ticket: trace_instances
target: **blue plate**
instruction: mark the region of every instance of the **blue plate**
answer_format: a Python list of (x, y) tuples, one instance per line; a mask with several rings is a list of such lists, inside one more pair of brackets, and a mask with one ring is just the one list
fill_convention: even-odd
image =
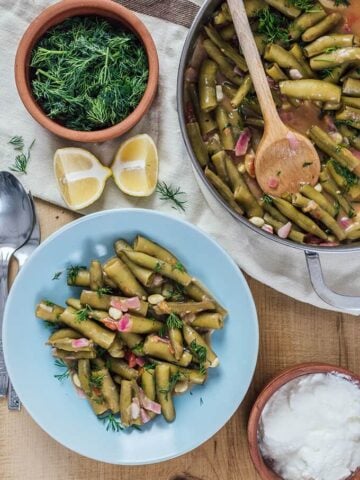
[[(169, 216), (148, 210), (125, 209), (102, 212), (87, 216), (66, 226), (47, 239), (35, 252), (16, 279), (9, 296), (5, 312), (3, 335), (6, 364), (15, 388), (26, 409), (43, 430), (63, 445), (80, 454), (104, 462), (127, 465), (149, 464), (170, 459), (190, 451), (209, 439), (231, 418), (245, 396), (254, 372), (258, 350), (258, 323), (253, 299), (242, 273), (227, 253), (210, 238), (194, 226)], [(118, 238), (133, 239), (138, 232), (169, 248), (187, 266), (191, 274), (204, 283), (229, 312), (224, 329), (213, 334), (212, 341), (221, 363), (219, 368), (210, 371), (209, 382), (175, 398), (176, 420), (170, 425), (160, 417), (138, 431), (116, 433), (105, 429), (105, 425), (95, 417), (86, 400), (77, 395), (71, 381), (60, 382), (53, 376), (59, 372), (55, 366), (49, 347), (44, 345), (49, 335), (49, 330), (34, 315), (35, 304), (43, 297), (63, 305), (67, 297), (75, 294), (74, 289), (65, 285), (65, 273), (57, 280), (52, 280), (54, 273), (63, 270), (71, 264), (87, 265), (92, 258), (104, 259), (114, 254), (112, 244)]]

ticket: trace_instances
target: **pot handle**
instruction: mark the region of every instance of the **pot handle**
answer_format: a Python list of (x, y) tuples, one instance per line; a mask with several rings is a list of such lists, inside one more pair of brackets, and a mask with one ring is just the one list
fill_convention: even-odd
[(321, 266), (319, 254), (312, 251), (305, 251), (306, 260), (311, 282), (312, 286), (319, 297), (328, 304), (333, 306), (341, 310), (356, 312), (360, 312), (360, 297), (344, 295), (332, 291), (325, 283)]

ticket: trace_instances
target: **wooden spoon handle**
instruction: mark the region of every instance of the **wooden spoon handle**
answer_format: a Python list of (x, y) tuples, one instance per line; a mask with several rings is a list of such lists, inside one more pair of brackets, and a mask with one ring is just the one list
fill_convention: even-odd
[(259, 53), (251, 29), (244, 6), (243, 0), (228, 0), (228, 4), (232, 15), (233, 21), (237, 34), (241, 48), (247, 63), (252, 80), (258, 99), (266, 126), (273, 127), (275, 121), (279, 127), (282, 123), (278, 115), (272, 96)]

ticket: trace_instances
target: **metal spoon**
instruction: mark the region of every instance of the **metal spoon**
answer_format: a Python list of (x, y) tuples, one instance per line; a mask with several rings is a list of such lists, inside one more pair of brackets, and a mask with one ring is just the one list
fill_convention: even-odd
[(2, 328), (4, 308), (8, 292), (8, 274), (9, 262), (15, 250), (22, 246), (28, 239), (33, 228), (34, 219), (32, 206), (28, 195), (22, 185), (15, 176), (8, 172), (2, 171), (0, 174), (0, 397), (7, 395), (8, 383), (8, 376), (4, 360), (2, 340)]

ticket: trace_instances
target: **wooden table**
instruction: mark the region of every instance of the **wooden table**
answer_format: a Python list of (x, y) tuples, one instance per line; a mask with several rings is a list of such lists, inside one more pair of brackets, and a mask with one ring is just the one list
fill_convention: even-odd
[[(0, 402), (0, 480), (138, 480), (142, 478), (149, 480), (254, 480), (258, 478), (248, 454), (246, 435), (247, 419), (252, 403), (266, 382), (274, 375), (286, 367), (302, 362), (319, 361), (339, 365), (360, 373), (360, 345), (359, 339), (360, 320), (355, 317), (324, 311), (291, 299), (249, 278), (248, 279), (258, 310), (260, 329), (260, 349), (258, 363), (253, 383), (241, 407), (223, 429), (210, 440), (192, 452), (177, 459), (156, 465), (141, 467), (125, 467), (108, 465), (89, 460), (69, 451), (53, 440), (36, 425), (24, 409), (20, 412), (8, 412), (5, 400)], [(37, 200), (37, 207), (40, 219), (43, 239), (63, 225), (75, 219), (77, 215)]]

